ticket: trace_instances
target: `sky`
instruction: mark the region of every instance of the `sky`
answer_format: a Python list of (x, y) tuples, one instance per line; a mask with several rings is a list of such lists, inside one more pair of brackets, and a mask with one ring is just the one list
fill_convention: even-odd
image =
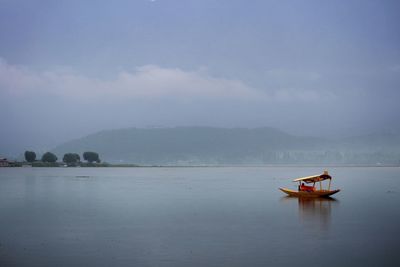
[(15, 156), (28, 149), (47, 150), (60, 143), (106, 129), (133, 127), (213, 126), (218, 127), (274, 127), (295, 135), (330, 136), (347, 136), (380, 132), (400, 132), (400, 104), (400, 1), (345, 0), (341, 1), (298, 1), (180, 0), (81, 1), (69, 0), (0, 0), (0, 155)]

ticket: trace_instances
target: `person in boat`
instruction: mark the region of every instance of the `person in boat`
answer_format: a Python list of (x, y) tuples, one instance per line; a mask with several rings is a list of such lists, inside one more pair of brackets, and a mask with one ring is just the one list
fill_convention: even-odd
[(314, 191), (314, 187), (312, 186), (307, 186), (303, 184), (305, 183), (302, 183), (300, 187), (300, 191), (312, 192)]

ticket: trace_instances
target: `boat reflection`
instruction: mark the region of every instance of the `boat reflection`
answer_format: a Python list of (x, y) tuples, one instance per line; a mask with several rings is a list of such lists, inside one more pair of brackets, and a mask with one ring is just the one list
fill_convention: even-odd
[(285, 202), (298, 202), (299, 219), (306, 227), (310, 227), (314, 229), (327, 230), (329, 229), (331, 221), (331, 215), (332, 211), (339, 203), (338, 199), (332, 198), (306, 198), (288, 197), (284, 197), (283, 200)]
[(300, 218), (304, 223), (311, 224), (314, 226), (320, 226), (321, 229), (326, 229), (330, 228), (332, 207), (339, 202), (333, 198), (318, 198), (312, 199), (302, 198), (298, 198), (299, 214)]

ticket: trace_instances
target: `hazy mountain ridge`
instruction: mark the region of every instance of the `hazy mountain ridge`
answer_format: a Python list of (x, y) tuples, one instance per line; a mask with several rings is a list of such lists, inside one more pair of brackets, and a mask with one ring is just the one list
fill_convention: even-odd
[(295, 136), (273, 128), (256, 128), (252, 129), (242, 128), (185, 127), (178, 127), (174, 128), (133, 128), (103, 131), (78, 139), (67, 142), (56, 147), (53, 151), (59, 155), (69, 152), (81, 153), (85, 151), (97, 151), (101, 156), (102, 160), (110, 162), (125, 162), (143, 164), (178, 164), (182, 165), (197, 164), (266, 164), (283, 163), (296, 164), (309, 163), (388, 164), (397, 164), (400, 160), (400, 136), (395, 134), (387, 135), (368, 135), (337, 140), (326, 139), (313, 137)]

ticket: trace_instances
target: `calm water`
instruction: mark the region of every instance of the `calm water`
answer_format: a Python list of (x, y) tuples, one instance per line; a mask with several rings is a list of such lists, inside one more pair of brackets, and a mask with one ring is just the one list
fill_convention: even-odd
[(300, 201), (296, 198), (286, 198), (277, 188), (281, 186), (295, 187), (290, 178), (320, 173), (322, 168), (241, 167), (216, 168), (0, 168), (0, 266), (226, 266), (287, 266), (292, 263), (301, 266), (400, 266), (400, 168), (329, 168), (334, 179), (331, 187), (343, 189), (331, 200), (316, 200)]

